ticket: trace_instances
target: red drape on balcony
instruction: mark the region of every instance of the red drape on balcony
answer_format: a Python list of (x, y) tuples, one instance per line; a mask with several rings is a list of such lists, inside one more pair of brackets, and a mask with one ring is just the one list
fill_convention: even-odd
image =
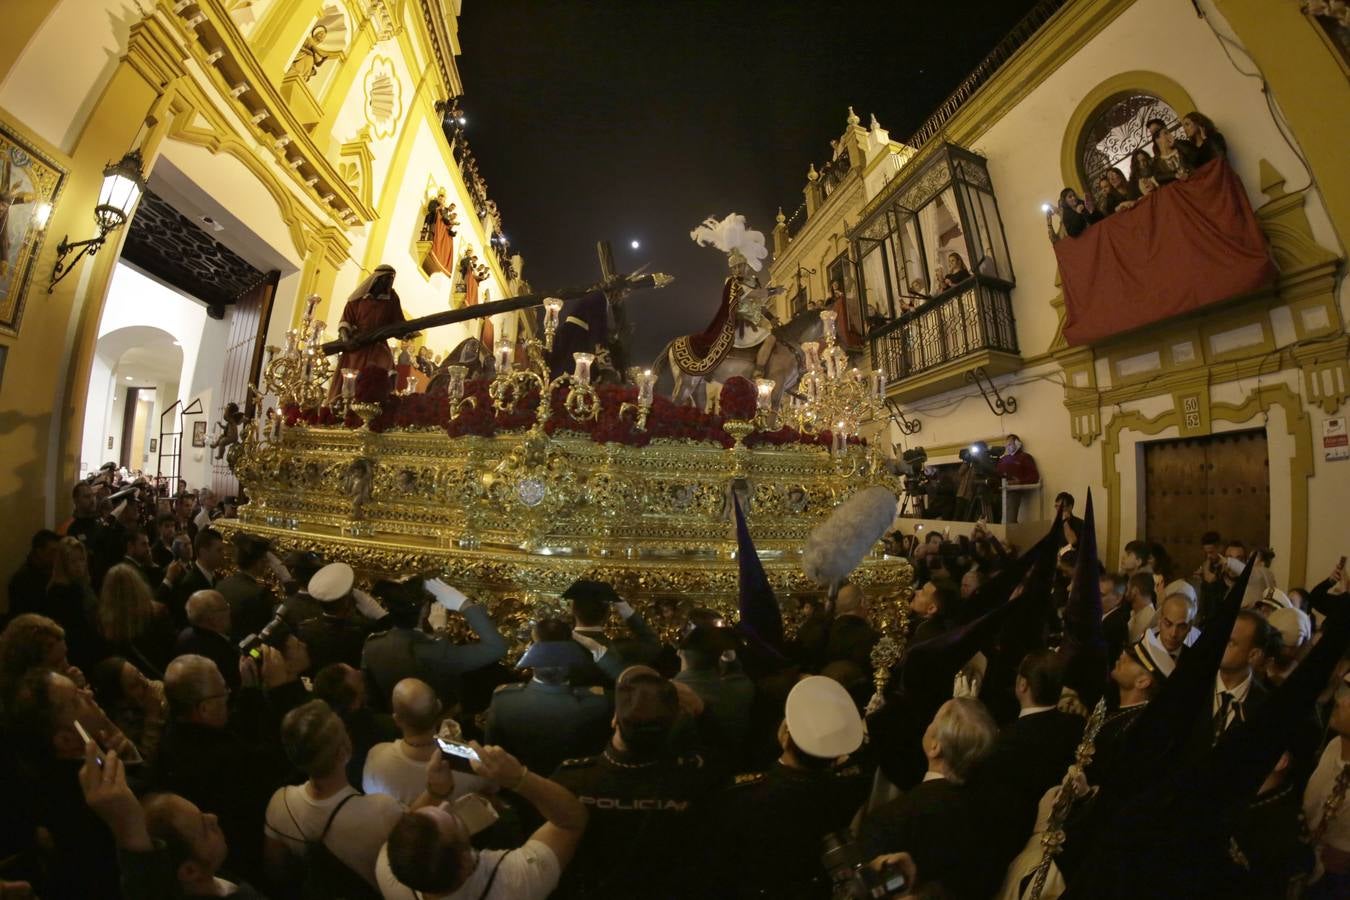
[(451, 272), (454, 260), (453, 245), (453, 237), (444, 221), (437, 217), (434, 221), (432, 228), (432, 241), (431, 252), (441, 271), (447, 274)]
[(1077, 238), (1065, 238), (1054, 243), (1066, 302), (1065, 340), (1071, 345), (1083, 345), (1265, 287), (1277, 274), (1241, 182), (1225, 160), (1217, 160), (1203, 166), (1186, 181), (1176, 181), (1143, 198), (1134, 208), (1115, 214), (1094, 225)]

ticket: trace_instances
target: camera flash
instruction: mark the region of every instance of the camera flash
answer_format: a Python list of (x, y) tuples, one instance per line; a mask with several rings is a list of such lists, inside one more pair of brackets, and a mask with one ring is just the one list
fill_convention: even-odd
[(1044, 213), (1048, 213), (1052, 211), (1052, 206), (1047, 203), (1042, 203), (1042, 210)]

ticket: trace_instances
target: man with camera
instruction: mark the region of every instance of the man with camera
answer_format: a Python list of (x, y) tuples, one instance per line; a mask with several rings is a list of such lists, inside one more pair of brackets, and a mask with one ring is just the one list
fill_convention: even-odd
[(284, 584), (290, 575), (272, 553), (270, 542), (254, 535), (241, 533), (234, 536), (235, 558), (238, 571), (220, 580), (216, 587), (228, 603), (231, 611), (232, 634), (236, 641), (263, 628), (272, 617), (276, 602), (273, 591), (261, 580), (270, 567)]
[[(460, 675), (495, 663), (506, 655), (506, 643), (483, 606), (472, 601), (464, 593), (440, 580), (415, 578), (401, 583), (386, 583), (380, 592), (389, 607), (388, 630), (370, 635), (359, 655), (359, 665), (374, 686), (372, 702), (380, 709), (388, 710), (393, 688), (405, 678), (417, 678), (430, 684), (448, 710), (458, 700)], [(424, 633), (419, 627), (426, 618), (428, 607), (433, 601), (452, 613), (457, 611), (480, 639), (475, 643), (454, 644), (443, 638)]]
[[(633, 608), (619, 596), (612, 586), (605, 582), (582, 579), (572, 583), (562, 594), (562, 599), (571, 601), (574, 623), (572, 637), (592, 654), (595, 664), (574, 673), (573, 684), (608, 685), (628, 666), (650, 664), (661, 652), (661, 640)], [(617, 612), (632, 634), (632, 640), (615, 641), (604, 632), (612, 611)]]
[(476, 758), (469, 763), (476, 775), (489, 779), (532, 805), (545, 821), (521, 846), (508, 850), (476, 850), (471, 843), (472, 836), (492, 820), (470, 815), (443, 801), (453, 793), (453, 785), (424, 805), (404, 814), (394, 827), (376, 863), (376, 875), (384, 900), (541, 900), (551, 894), (572, 858), (587, 826), (588, 812), (576, 796), (556, 782), (530, 771), (502, 748), (471, 743)]

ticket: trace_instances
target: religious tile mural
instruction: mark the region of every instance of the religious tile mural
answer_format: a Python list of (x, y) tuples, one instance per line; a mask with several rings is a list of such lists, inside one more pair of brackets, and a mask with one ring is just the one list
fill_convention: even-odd
[(47, 221), (66, 178), (67, 172), (0, 121), (0, 333), (17, 336), (23, 311), (24, 299), (30, 283)]

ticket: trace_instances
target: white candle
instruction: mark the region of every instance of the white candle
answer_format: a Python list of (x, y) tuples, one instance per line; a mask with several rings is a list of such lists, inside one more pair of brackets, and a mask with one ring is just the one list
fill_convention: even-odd
[(845, 451), (847, 435), (845, 429), (845, 424), (842, 422), (837, 422), (832, 435), (833, 441), (833, 446), (836, 453), (842, 454)]
[(828, 345), (832, 345), (836, 340), (835, 325), (836, 313), (831, 310), (823, 310), (820, 314), (822, 325), (823, 338)]
[(545, 309), (545, 331), (552, 331), (556, 329), (559, 321), (559, 315), (563, 304), (562, 300), (555, 298), (546, 298), (543, 302)]
[(765, 412), (770, 411), (773, 391), (775, 387), (775, 381), (771, 379), (766, 379), (760, 378), (755, 381), (757, 392), (757, 409)]
[(503, 343), (496, 348), (496, 367), (498, 375), (509, 373), (512, 368), (512, 364), (514, 353), (514, 348), (507, 343)]
[(875, 399), (879, 400), (883, 400), (885, 396), (887, 381), (885, 372), (882, 368), (878, 368), (873, 373), (873, 391)]
[(819, 345), (817, 342), (805, 342), (801, 346), (806, 362), (806, 367), (809, 372), (815, 372), (819, 367), (819, 355), (818, 357)]
[(284, 352), (286, 356), (291, 356), (297, 351), (297, 332), (293, 329), (286, 332), (286, 338)]
[(357, 375), (357, 370), (349, 368), (342, 370), (342, 379), (341, 394), (344, 399), (349, 400), (354, 398)]
[(460, 365), (454, 365), (447, 368), (448, 378), (447, 392), (451, 402), (457, 402), (463, 398), (467, 371), (467, 367)]
[(652, 371), (649, 369), (642, 372), (638, 380), (638, 402), (640, 406), (648, 407), (652, 405), (656, 378)]
[(574, 377), (582, 386), (589, 385), (591, 364), (594, 360), (594, 355), (589, 353), (575, 352), (573, 355), (575, 366)]

